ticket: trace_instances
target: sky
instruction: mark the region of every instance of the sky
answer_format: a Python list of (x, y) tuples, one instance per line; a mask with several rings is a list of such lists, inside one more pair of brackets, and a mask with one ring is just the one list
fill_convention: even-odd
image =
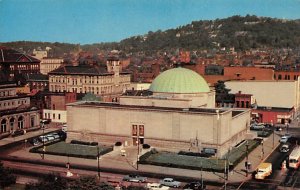
[(226, 18), (235, 15), (253, 15), (287, 19), (300, 19), (300, 0), (0, 0), (0, 42), (21, 41), (33, 41), (73, 43), (88, 44), (104, 42), (117, 42), (123, 39), (133, 36), (146, 34), (150, 31), (164, 30), (188, 24), (193, 21), (204, 20), (210, 20), (218, 18)]

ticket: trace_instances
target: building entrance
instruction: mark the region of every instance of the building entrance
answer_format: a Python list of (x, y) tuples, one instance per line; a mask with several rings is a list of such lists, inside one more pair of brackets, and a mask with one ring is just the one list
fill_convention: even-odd
[(144, 125), (132, 125), (132, 137), (133, 143), (131, 143), (135, 146), (137, 146), (141, 144), (144, 144)]

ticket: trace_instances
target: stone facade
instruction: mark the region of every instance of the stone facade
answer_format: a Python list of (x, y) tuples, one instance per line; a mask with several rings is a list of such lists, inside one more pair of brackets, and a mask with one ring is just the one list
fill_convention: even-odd
[(212, 109), (200, 109), (162, 108), (142, 106), (129, 106), (117, 104), (95, 103), (76, 103), (67, 105), (68, 135), (68, 140), (76, 139), (97, 140), (113, 143), (117, 141), (126, 141), (130, 145), (135, 145), (138, 138), (141, 143), (145, 143), (154, 146), (172, 149), (187, 150), (194, 147), (197, 140), (200, 149), (207, 148), (212, 148), (217, 149), (217, 155), (221, 156), (231, 147), (235, 145), (245, 138), (245, 134), (250, 123), (250, 110), (244, 110), (235, 111), (231, 110), (224, 110)]
[(34, 107), (30, 107), (30, 98), (26, 96), (18, 96), (16, 93), (16, 85), (12, 83), (1, 83), (0, 86), (0, 126), (1, 124), (0, 133), (0, 138), (6, 137), (12, 133), (17, 130), (24, 130), (28, 131), (33, 130), (39, 128), (39, 123), (40, 119), (39, 114), (39, 110)]
[(49, 73), (49, 91), (54, 92), (66, 92), (87, 93), (89, 92), (97, 96), (101, 96), (105, 100), (110, 100), (118, 98), (125, 90), (129, 89), (130, 81), (130, 74), (125, 72), (120, 72), (120, 61), (112, 59), (114, 60), (108, 60), (106, 68), (102, 67), (90, 66), (65, 66)]

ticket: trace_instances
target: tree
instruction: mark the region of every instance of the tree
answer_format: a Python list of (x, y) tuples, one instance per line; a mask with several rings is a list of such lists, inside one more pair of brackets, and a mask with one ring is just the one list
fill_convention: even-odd
[(86, 94), (82, 99), (84, 101), (101, 101), (101, 98), (100, 98), (93, 94), (89, 92), (87, 93)]
[(16, 176), (14, 175), (13, 174), (11, 170), (7, 168), (4, 167), (2, 162), (0, 162), (0, 189), (11, 185), (16, 183)]
[(218, 81), (215, 85), (215, 89), (217, 94), (228, 94), (230, 91), (230, 89), (227, 89), (225, 85), (224, 81)]
[(25, 190), (41, 190), (39, 189), (48, 190), (56, 190), (67, 189), (67, 180), (63, 178), (57, 174), (49, 174), (45, 176), (40, 182), (36, 183), (31, 183), (26, 185)]

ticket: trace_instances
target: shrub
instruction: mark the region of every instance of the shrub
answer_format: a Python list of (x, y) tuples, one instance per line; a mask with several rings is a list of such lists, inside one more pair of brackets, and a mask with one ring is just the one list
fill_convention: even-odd
[(121, 146), (122, 144), (123, 143), (119, 141), (115, 143), (115, 146)]
[(142, 147), (144, 149), (149, 149), (151, 146), (148, 144), (143, 144)]
[(201, 157), (211, 157), (212, 155), (207, 153), (191, 152), (190, 152), (181, 151), (177, 153), (180, 155), (192, 156)]
[(91, 142), (90, 145), (93, 146), (98, 146), (98, 142)]

